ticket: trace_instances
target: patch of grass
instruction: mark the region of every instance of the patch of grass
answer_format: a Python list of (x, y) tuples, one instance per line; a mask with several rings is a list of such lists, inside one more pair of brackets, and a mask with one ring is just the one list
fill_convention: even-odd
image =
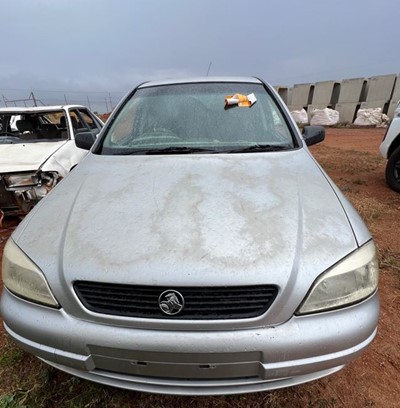
[(335, 398), (331, 398), (325, 399), (327, 398), (321, 398), (323, 399), (318, 399), (313, 402), (309, 407), (316, 408), (334, 408), (338, 406), (337, 404), (337, 400)]
[[(3, 346), (2, 351), (0, 355), (0, 367), (5, 367), (9, 366), (11, 367), (18, 363), (22, 360), (23, 355), (23, 351), (19, 348), (7, 337), (5, 340), (5, 344)], [(1, 404), (0, 407), (1, 408)]]
[(368, 174), (377, 170), (377, 168), (385, 166), (385, 160), (378, 155), (376, 155), (366, 152), (360, 152), (352, 150), (346, 150), (325, 146), (317, 146), (312, 152), (320, 164), (328, 173), (332, 171), (337, 171), (343, 175), (347, 174), (352, 177), (356, 176), (358, 179), (360, 174)]
[(54, 407), (77, 408), (108, 407), (121, 406), (123, 405), (113, 403), (113, 393), (108, 388), (73, 377), (47, 366), (43, 366), (39, 371), (35, 371), (26, 375), (20, 375), (17, 381), (13, 381), (16, 389), (0, 398), (0, 408), (29, 407), (41, 408)]
[(368, 224), (370, 224), (375, 221), (381, 218), (388, 210), (387, 205), (383, 203), (375, 198), (364, 195), (357, 195), (350, 193), (349, 196), (354, 206)]
[(27, 408), (27, 406), (25, 405), (21, 405), (15, 400), (15, 396), (13, 395), (5, 395), (0, 397), (0, 408)]
[(365, 185), (368, 183), (360, 178), (358, 178), (353, 180), (352, 179), (352, 183), (358, 185)]
[(383, 250), (385, 251), (380, 250), (380, 263), (381, 267), (387, 267), (395, 270), (399, 272), (400, 272), (400, 254), (394, 251), (388, 250)]

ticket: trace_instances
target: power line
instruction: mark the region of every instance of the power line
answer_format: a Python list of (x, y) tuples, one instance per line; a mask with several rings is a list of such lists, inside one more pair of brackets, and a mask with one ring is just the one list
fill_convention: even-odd
[[(48, 102), (55, 102), (60, 101), (64, 104), (69, 104), (69, 102), (74, 101), (86, 101), (87, 103), (87, 97), (86, 99), (83, 95), (82, 97), (74, 98), (69, 95), (64, 95), (57, 98), (49, 98), (41, 96), (42, 99)], [(104, 99), (94, 99), (90, 98), (91, 103), (95, 103), (104, 104)]]
[(73, 90), (49, 90), (30, 88), (31, 89), (25, 88), (0, 88), (0, 91), (8, 91), (12, 92), (16, 91), (31, 92), (32, 90), (35, 92), (47, 92), (68, 93), (81, 93), (86, 94), (90, 93), (105, 94), (113, 93), (126, 94), (127, 91), (85, 91), (81, 90), (77, 91)]
[[(41, 90), (17, 88), (0, 88), (0, 96), (3, 92), (3, 101), (5, 106), (12, 105), (17, 106), (17, 102), (26, 106), (27, 101), (31, 101), (35, 105), (37, 104), (35, 99), (43, 105), (54, 105), (75, 104), (88, 106), (90, 110), (99, 110), (109, 112), (113, 110), (116, 102), (117, 102), (127, 93), (122, 91), (77, 91), (55, 90)], [(27, 100), (21, 98), (21, 93), (23, 92), (30, 95)], [(14, 98), (5, 97), (6, 93), (13, 94)], [(35, 98), (31, 98), (33, 94)]]

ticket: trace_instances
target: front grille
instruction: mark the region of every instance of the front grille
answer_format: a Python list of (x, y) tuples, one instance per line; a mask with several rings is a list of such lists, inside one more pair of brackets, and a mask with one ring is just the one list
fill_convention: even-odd
[[(85, 307), (91, 311), (104, 314), (133, 317), (156, 319), (183, 319), (204, 320), (241, 319), (255, 317), (266, 312), (277, 295), (278, 289), (275, 285), (228, 287), (164, 287), (121, 285), (115, 284), (80, 281), (74, 284), (75, 292)], [(165, 290), (176, 290), (184, 297), (184, 308), (180, 313), (172, 316), (164, 314), (159, 307), (159, 297)]]

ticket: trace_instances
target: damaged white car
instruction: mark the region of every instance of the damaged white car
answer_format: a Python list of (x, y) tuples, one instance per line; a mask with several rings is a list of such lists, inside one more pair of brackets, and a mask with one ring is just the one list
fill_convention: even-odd
[(26, 213), (57, 183), (88, 153), (84, 150), (76, 147), (74, 140), (76, 134), (80, 132), (91, 132), (96, 136), (104, 124), (91, 112), (85, 106), (73, 105), (66, 106), (22, 107), (0, 108), (0, 209), (7, 214), (18, 212)]

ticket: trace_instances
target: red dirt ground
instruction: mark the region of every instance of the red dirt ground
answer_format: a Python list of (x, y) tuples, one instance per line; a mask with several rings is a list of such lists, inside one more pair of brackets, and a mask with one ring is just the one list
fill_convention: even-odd
[[(381, 270), (380, 277), (381, 314), (377, 337), (368, 350), (357, 360), (331, 380), (332, 391), (339, 396), (340, 406), (361, 407), (365, 406), (400, 407), (400, 233), (400, 195), (389, 189), (385, 182), (384, 173), (386, 161), (379, 157), (379, 146), (385, 133), (385, 129), (327, 129), (327, 137), (324, 143), (311, 148), (312, 152), (331, 177), (347, 196), (365, 219), (379, 249)], [(339, 153), (345, 160), (336, 166), (332, 162), (331, 157), (341, 158), (335, 153)], [(363, 169), (357, 173), (357, 168)]]
[[(159, 396), (128, 392), (107, 387), (100, 387), (103, 401), (108, 401), (106, 406), (147, 407), (154, 406), (183, 407), (189, 405), (193, 407), (215, 406), (222, 407), (360, 407), (400, 407), (400, 225), (400, 195), (390, 190), (384, 181), (384, 172), (386, 161), (379, 156), (378, 148), (384, 134), (385, 129), (326, 129), (327, 136), (325, 142), (312, 147), (311, 151), (325, 170), (351, 201), (365, 219), (379, 249), (381, 269), (380, 280), (381, 312), (377, 338), (362, 356), (340, 372), (320, 380), (287, 389), (265, 393), (249, 394), (244, 396), (224, 397), (190, 398)], [(0, 398), (5, 393), (16, 392), (18, 385), (0, 373)], [(17, 221), (6, 221), (5, 228), (0, 230), (0, 251)], [(58, 406), (67, 396), (53, 394), (52, 401), (45, 406)], [(0, 348), (5, 344), (5, 335), (1, 327), (0, 332)], [(58, 379), (59, 384), (54, 384), (55, 390), (64, 384)], [(66, 374), (59, 374), (59, 378), (69, 378)]]

